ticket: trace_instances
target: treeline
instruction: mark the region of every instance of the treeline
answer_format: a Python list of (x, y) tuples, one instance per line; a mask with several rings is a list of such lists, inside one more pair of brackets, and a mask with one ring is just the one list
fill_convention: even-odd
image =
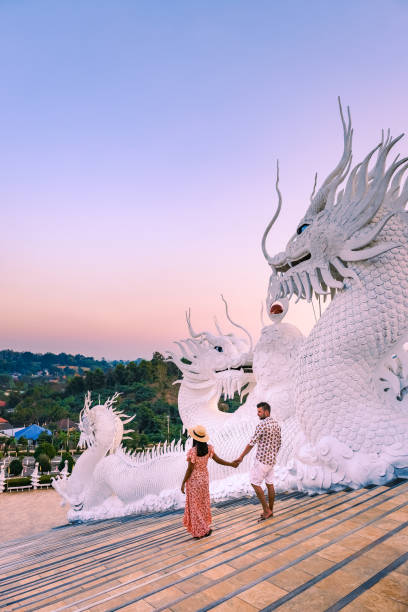
[(104, 359), (100, 360), (96, 360), (91, 357), (87, 357), (80, 354), (74, 355), (63, 353), (56, 354), (49, 352), (44, 354), (40, 354), (29, 352), (18, 352), (10, 350), (0, 350), (0, 374), (12, 374), (16, 373), (24, 375), (36, 374), (37, 372), (47, 370), (51, 373), (58, 373), (58, 366), (94, 369), (99, 368), (106, 372), (112, 365)]
[(79, 413), (83, 406), (85, 393), (91, 390), (93, 401), (102, 403), (116, 391), (121, 394), (119, 400), (121, 410), (136, 417), (128, 427), (135, 430), (126, 444), (133, 448), (143, 447), (147, 444), (180, 437), (182, 424), (178, 414), (177, 402), (178, 386), (173, 385), (174, 381), (181, 377), (181, 373), (172, 362), (165, 361), (161, 353), (155, 353), (150, 361), (131, 362), (127, 364), (120, 363), (104, 371), (101, 367), (69, 378), (61, 388), (57, 389), (49, 384), (34, 384), (24, 389), (18, 388), (4, 398), (6, 404), (1, 413), (16, 427), (37, 423), (54, 431), (58, 429), (58, 423), (61, 419), (69, 417), (73, 422), (78, 422)]
[(181, 374), (175, 363), (166, 361), (160, 353), (155, 352), (151, 361), (141, 360), (138, 362), (129, 362), (128, 364), (118, 363), (115, 367), (104, 372), (101, 368), (97, 368), (93, 371), (86, 372), (84, 376), (76, 376), (69, 379), (65, 392), (73, 394), (82, 393), (88, 390), (115, 389), (137, 383), (142, 383), (147, 384), (156, 383), (158, 392), (163, 392), (170, 379), (174, 380)]

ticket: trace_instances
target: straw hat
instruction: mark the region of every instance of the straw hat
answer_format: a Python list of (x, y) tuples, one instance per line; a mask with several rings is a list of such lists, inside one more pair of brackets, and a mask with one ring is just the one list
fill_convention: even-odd
[(208, 442), (209, 438), (209, 434), (208, 436), (205, 426), (197, 425), (192, 428), (188, 430), (189, 435), (194, 439), (199, 442)]

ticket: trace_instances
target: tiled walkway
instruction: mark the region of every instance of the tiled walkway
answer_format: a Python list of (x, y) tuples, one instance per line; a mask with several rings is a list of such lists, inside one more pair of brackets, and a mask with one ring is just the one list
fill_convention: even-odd
[(212, 536), (198, 541), (190, 539), (181, 525), (181, 513), (111, 520), (87, 525), (69, 525), (0, 547), (0, 606), (2, 610), (92, 611), (99, 612), (118, 610), (202, 611), (211, 610), (251, 611), (260, 610), (320, 611), (355, 610), (408, 611), (408, 481), (401, 481), (385, 486), (313, 497), (290, 494), (277, 496), (275, 519), (257, 524), (259, 508), (251, 498), (214, 507), (214, 531)]

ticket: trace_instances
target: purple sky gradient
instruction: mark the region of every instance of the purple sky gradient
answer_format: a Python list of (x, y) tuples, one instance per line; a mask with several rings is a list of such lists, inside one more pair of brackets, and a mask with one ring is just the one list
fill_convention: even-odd
[[(191, 305), (195, 328), (211, 328), (213, 314), (224, 320), (220, 292), (229, 300), (231, 315), (258, 337), (260, 304), (267, 291), (268, 268), (260, 250), (261, 236), (276, 204), (274, 188), (276, 157), (280, 159), (284, 209), (268, 244), (270, 252), (282, 250), (308, 205), (315, 170), (321, 181), (338, 161), (343, 143), (336, 96), (352, 107), (355, 162), (377, 143), (383, 126), (396, 134), (408, 128), (407, 54), (408, 2), (372, 0), (336, 3), (324, 1), (220, 1), (215, 2), (106, 0), (16, 2), (4, 0), (0, 5), (0, 152), (0, 200), (2, 211), (0, 329), (0, 348), (23, 350), (80, 353), (113, 359), (131, 359), (171, 347), (172, 341), (186, 336), (184, 310)], [(311, 305), (292, 305), (288, 318), (307, 332), (314, 322)], [(404, 139), (399, 149), (407, 154), (408, 145)]]

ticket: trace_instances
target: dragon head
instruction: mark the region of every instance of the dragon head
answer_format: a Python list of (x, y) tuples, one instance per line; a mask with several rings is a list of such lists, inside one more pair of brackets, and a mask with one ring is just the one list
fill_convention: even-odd
[(92, 406), (91, 393), (89, 390), (85, 398), (84, 407), (80, 413), (79, 420), (80, 437), (78, 445), (81, 448), (92, 447), (97, 444), (100, 445), (109, 445), (109, 452), (114, 452), (120, 445), (125, 433), (129, 433), (133, 430), (124, 430), (124, 424), (128, 423), (136, 417), (134, 415), (130, 417), (117, 410), (114, 406), (120, 394), (116, 393), (103, 404)]
[[(351, 268), (355, 262), (368, 260), (400, 245), (394, 242), (381, 239), (380, 233), (391, 217), (403, 210), (408, 199), (408, 179), (400, 191), (401, 178), (408, 167), (408, 158), (394, 160), (389, 166), (385, 165), (390, 151), (403, 135), (393, 138), (388, 134), (362, 161), (351, 169), (353, 133), (349, 108), (346, 123), (339, 99), (340, 114), (343, 127), (344, 141), (343, 153), (339, 162), (315, 194), (317, 176), (307, 212), (297, 225), (296, 231), (288, 243), (285, 251), (271, 257), (266, 250), (266, 239), (281, 210), (282, 198), (279, 188), (279, 165), (277, 169), (276, 188), (279, 200), (277, 211), (265, 231), (262, 241), (262, 251), (272, 270), (268, 291), (267, 303), (269, 309), (273, 308), (275, 300), (293, 296), (310, 301), (314, 295), (333, 295), (352, 279), (358, 281), (358, 274)], [(378, 158), (370, 171), (368, 167), (375, 152)], [(339, 191), (339, 186), (347, 179), (345, 187)]]
[(196, 391), (203, 390), (210, 397), (223, 394), (225, 398), (232, 398), (236, 392), (240, 393), (247, 383), (252, 382), (253, 342), (250, 334), (241, 326), (233, 322), (229, 315), (227, 301), (222, 297), (225, 305), (227, 318), (232, 324), (245, 332), (246, 338), (238, 336), (232, 333), (223, 334), (215, 318), (216, 335), (206, 331), (196, 333), (192, 327), (190, 310), (186, 314), (190, 338), (176, 342), (180, 350), (179, 354), (170, 351), (166, 352), (168, 356), (179, 368), (183, 374), (183, 382), (186, 387)]

